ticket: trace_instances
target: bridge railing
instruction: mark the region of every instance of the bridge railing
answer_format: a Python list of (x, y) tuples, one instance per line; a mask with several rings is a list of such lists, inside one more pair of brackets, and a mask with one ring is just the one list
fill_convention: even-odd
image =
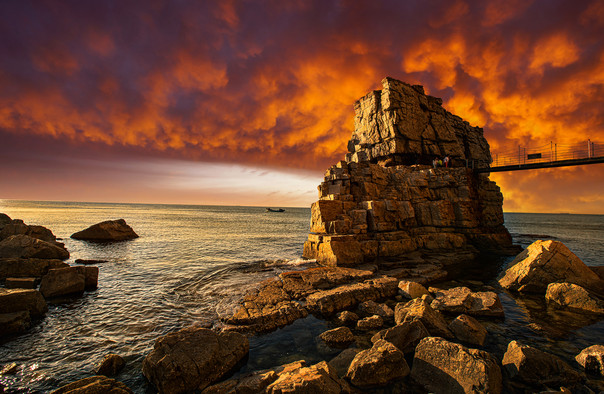
[(521, 147), (520, 145), (516, 151), (510, 151), (503, 153), (495, 153), (492, 157), (493, 161), (490, 168), (517, 165), (543, 163), (582, 159), (587, 159), (604, 156), (604, 144), (593, 142), (589, 140), (578, 144), (562, 145), (552, 143), (537, 147)]

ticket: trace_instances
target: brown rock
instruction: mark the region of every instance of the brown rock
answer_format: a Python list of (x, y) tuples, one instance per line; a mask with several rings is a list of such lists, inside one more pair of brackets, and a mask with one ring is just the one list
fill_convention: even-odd
[(19, 288), (24, 289), (35, 289), (37, 286), (37, 282), (38, 282), (37, 278), (6, 278), (5, 285), (6, 289), (15, 289)]
[(348, 311), (343, 311), (337, 314), (336, 320), (339, 324), (346, 325), (356, 325), (356, 323), (359, 319), (358, 315), (352, 312)]
[(329, 315), (342, 310), (352, 308), (364, 301), (384, 299), (396, 295), (398, 280), (394, 278), (382, 277), (353, 284), (345, 285), (329, 290), (315, 292), (307, 297), (307, 308), (325, 315)]
[(383, 324), (384, 324), (383, 319), (381, 316), (377, 315), (372, 315), (374, 316), (367, 317), (358, 321), (357, 322), (356, 328), (359, 330), (369, 331), (370, 330), (376, 330), (382, 328)]
[(551, 305), (562, 308), (597, 314), (604, 314), (604, 302), (581, 286), (570, 283), (550, 283), (547, 288), (545, 298), (549, 305)]
[(49, 269), (70, 267), (67, 263), (57, 259), (42, 259), (32, 258), (28, 259), (6, 258), (0, 258), (0, 279), (11, 277), (14, 278), (28, 278), (33, 277), (39, 279), (48, 272)]
[(75, 266), (75, 271), (84, 276), (85, 284), (85, 290), (90, 291), (96, 289), (98, 286), (98, 282), (99, 268), (95, 266)]
[(68, 295), (84, 293), (85, 287), (85, 278), (76, 267), (67, 267), (69, 268), (52, 269), (43, 277), (40, 286), (40, 291), (45, 298), (49, 298)]
[(273, 394), (282, 393), (324, 393), (328, 394), (346, 392), (348, 391), (346, 382), (339, 378), (336, 372), (331, 368), (327, 362), (323, 361), (319, 363), (308, 367), (303, 366), (289, 370), (286, 370), (280, 373), (278, 379), (269, 385), (265, 392)]
[(94, 265), (98, 264), (107, 263), (107, 261), (106, 260), (92, 259), (76, 259), (75, 262), (76, 264), (89, 265)]
[(27, 225), (21, 220), (15, 219), (10, 222), (3, 225), (0, 230), (0, 240), (7, 238), (13, 235), (25, 235), (45, 241), (53, 244), (56, 240), (56, 238), (52, 231), (42, 226), (34, 225)]
[(581, 380), (580, 374), (575, 371), (566, 363), (559, 358), (555, 356), (532, 347), (519, 344), (517, 341), (511, 341), (503, 358), (502, 365), (511, 379), (537, 387), (554, 387), (564, 385), (575, 384)]
[(394, 318), (394, 311), (389, 307), (385, 304), (379, 304), (372, 300), (363, 302), (358, 305), (358, 311), (366, 316), (370, 316), (377, 315), (381, 317), (386, 320)]
[(104, 394), (108, 393), (115, 394), (132, 394), (133, 392), (124, 384), (104, 376), (93, 376), (76, 381), (51, 392), (51, 394)]
[(117, 220), (110, 220), (95, 224), (84, 230), (74, 233), (70, 238), (96, 242), (107, 242), (128, 240), (138, 238), (138, 236), (130, 226), (126, 223), (124, 219), (119, 219)]
[(233, 332), (217, 333), (211, 330), (197, 327), (189, 327), (160, 338), (155, 342), (153, 350), (145, 357), (142, 367), (143, 374), (157, 387), (160, 392), (181, 393), (201, 390), (225, 376), (248, 354), (249, 346), (247, 338), (240, 334)]
[(566, 282), (576, 284), (583, 287), (600, 291), (604, 288), (603, 281), (561, 242), (549, 240), (545, 241), (539, 240), (530, 245), (511, 262), (504, 274), (499, 280), (500, 286), (513, 291), (545, 294), (548, 284), (558, 282)]
[(97, 369), (96, 373), (97, 375), (112, 376), (116, 375), (124, 368), (125, 364), (125, 360), (120, 356), (116, 354), (107, 354), (103, 359)]
[(328, 346), (338, 348), (343, 348), (348, 347), (351, 343), (355, 341), (354, 336), (349, 328), (345, 327), (341, 327), (323, 332), (320, 337)]
[(256, 371), (237, 378), (234, 378), (208, 387), (201, 392), (204, 394), (247, 393), (251, 394), (256, 393), (264, 393), (266, 388), (279, 377), (276, 372), (272, 370), (264, 370), (262, 371)]
[(368, 279), (374, 275), (372, 271), (368, 270), (339, 267), (317, 267), (308, 269), (301, 271), (296, 271), (283, 273), (279, 276), (283, 284), (283, 290), (293, 298), (297, 299), (308, 295), (318, 290), (325, 290), (343, 284), (355, 281), (360, 281)]
[(43, 297), (39, 291), (32, 289), (4, 289), (0, 288), (0, 314), (17, 312), (27, 310), (32, 318), (38, 318), (43, 316), (48, 310), (47, 305)]
[(31, 324), (29, 312), (25, 310), (16, 312), (8, 313), (0, 313), (0, 333), (3, 338), (10, 335), (22, 333), (26, 331), (30, 328)]
[(419, 319), (414, 321), (406, 322), (384, 330), (382, 330), (375, 334), (371, 339), (372, 343), (375, 343), (381, 339), (385, 340), (391, 343), (404, 353), (412, 353), (423, 338), (430, 336), (430, 334)]
[(404, 297), (412, 299), (420, 297), (425, 294), (429, 294), (428, 290), (421, 284), (413, 281), (401, 280), (398, 285), (399, 289), (399, 293), (403, 295)]
[(457, 339), (463, 342), (474, 345), (483, 346), (487, 335), (487, 331), (481, 323), (472, 317), (467, 315), (461, 314), (449, 324), (449, 328), (454, 334)]
[(580, 354), (575, 357), (576, 360), (587, 372), (604, 376), (604, 345), (593, 345), (582, 350)]
[(430, 307), (430, 305), (424, 300), (420, 298), (417, 298), (405, 304), (401, 303), (397, 304), (395, 308), (395, 320), (396, 324), (401, 324), (417, 320), (421, 322), (431, 335), (436, 336), (441, 336), (445, 338), (453, 338), (453, 335), (449, 329), (446, 322), (441, 314)]
[(411, 377), (428, 391), (432, 392), (453, 393), (501, 393), (502, 387), (502, 378), (501, 371), (495, 359), (488, 353), (480, 350), (468, 348), (438, 337), (426, 337), (420, 342), (416, 349), (411, 372)]
[(440, 290), (435, 293), (435, 300), (431, 302), (431, 307), (436, 310), (454, 314), (459, 314), (461, 313), (476, 316), (504, 317), (503, 307), (497, 294), (493, 292), (472, 292), (468, 287), (457, 287), (447, 290)]
[(409, 374), (409, 367), (404, 358), (404, 354), (392, 344), (386, 341), (380, 339), (374, 343), (372, 348), (359, 352), (354, 358), (348, 369), (346, 377), (350, 380), (353, 385), (360, 387), (366, 387), (383, 386), (393, 381), (403, 378)]
[(349, 348), (344, 350), (331, 360), (329, 362), (330, 367), (334, 369), (339, 377), (344, 377), (346, 374), (350, 365), (354, 358), (361, 350), (354, 348)]
[(51, 243), (25, 235), (12, 235), (0, 242), (0, 258), (31, 258), (54, 259), (64, 260), (69, 258), (69, 252), (63, 247), (56, 243)]

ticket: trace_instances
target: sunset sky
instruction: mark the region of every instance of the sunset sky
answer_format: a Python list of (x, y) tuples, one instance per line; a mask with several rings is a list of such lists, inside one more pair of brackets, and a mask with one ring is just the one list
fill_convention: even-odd
[[(385, 1), (371, 0), (163, 1), (93, 0), (55, 1), (1, 0), (0, 5), (0, 199), (288, 206), (308, 206), (318, 198), (316, 188), (327, 168), (343, 158), (353, 127), (353, 103), (380, 84), (385, 75), (425, 87), (428, 94), (443, 98), (445, 108), (484, 130), (493, 154), (526, 146), (581, 143), (588, 140), (604, 145), (604, 1), (510, 0), (449, 0)], [(491, 174), (503, 190), (505, 211), (595, 213), (604, 214), (604, 164), (590, 166)]]

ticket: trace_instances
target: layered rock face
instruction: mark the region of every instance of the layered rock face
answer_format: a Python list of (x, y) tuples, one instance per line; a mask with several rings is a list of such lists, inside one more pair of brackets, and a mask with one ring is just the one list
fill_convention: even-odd
[[(498, 186), (486, 176), (475, 173), (471, 167), (487, 167), (491, 161), (489, 146), (480, 128), (474, 127), (441, 107), (442, 100), (425, 95), (421, 86), (412, 86), (390, 78), (382, 80), (384, 90), (371, 92), (355, 104), (355, 130), (349, 143), (346, 159), (327, 170), (325, 180), (319, 187), (319, 200), (312, 205), (311, 230), (304, 247), (304, 256), (329, 266), (354, 265), (375, 261), (393, 260), (416, 251), (464, 253), (470, 257), (479, 250), (508, 251), (512, 245), (510, 235), (503, 225), (502, 196)], [(449, 167), (432, 168), (432, 160), (437, 156), (441, 159), (447, 155), (451, 160)]]

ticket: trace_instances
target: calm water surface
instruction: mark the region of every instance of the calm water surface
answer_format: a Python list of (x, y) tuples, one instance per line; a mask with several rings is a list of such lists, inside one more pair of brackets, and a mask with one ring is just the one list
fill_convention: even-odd
[[(290, 208), (283, 213), (266, 213), (264, 208), (242, 207), (30, 202), (0, 200), (0, 211), (29, 224), (38, 224), (50, 228), (58, 238), (62, 238), (71, 254), (70, 264), (77, 258), (107, 260), (100, 265), (99, 289), (61, 304), (50, 305), (48, 314), (26, 334), (0, 346), (0, 365), (14, 361), (20, 366), (17, 375), (0, 377), (0, 381), (14, 392), (47, 392), (71, 381), (89, 376), (106, 353), (113, 352), (124, 356), (128, 367), (117, 377), (138, 393), (154, 392), (140, 372), (141, 362), (159, 336), (191, 324), (217, 324), (219, 316), (230, 313), (236, 301), (259, 281), (280, 272), (304, 268), (306, 263), (301, 260), (303, 243), (309, 231), (310, 209)], [(568, 359), (585, 345), (596, 343), (604, 336), (604, 324), (587, 322), (570, 328), (564, 321), (559, 325), (564, 328), (551, 331), (558, 325), (545, 323), (555, 318), (545, 312), (539, 303), (519, 302), (502, 292), (506, 316), (504, 322), (485, 322), (491, 334), (487, 348), (500, 356), (511, 338), (539, 345)], [(536, 239), (552, 238), (562, 241), (589, 265), (604, 265), (604, 216), (588, 215), (509, 214), (505, 215), (506, 225), (518, 243), (526, 246)], [(248, 369), (266, 368), (302, 358), (312, 362), (333, 356), (332, 351), (319, 346), (314, 338), (330, 324), (311, 317), (265, 336), (252, 339)], [(101, 245), (69, 239), (71, 234), (99, 221), (124, 218), (140, 236), (137, 240)], [(476, 267), (467, 269), (466, 278), (494, 282), (493, 272), (501, 270), (508, 260), (487, 256)], [(485, 263), (497, 269), (483, 270)]]

